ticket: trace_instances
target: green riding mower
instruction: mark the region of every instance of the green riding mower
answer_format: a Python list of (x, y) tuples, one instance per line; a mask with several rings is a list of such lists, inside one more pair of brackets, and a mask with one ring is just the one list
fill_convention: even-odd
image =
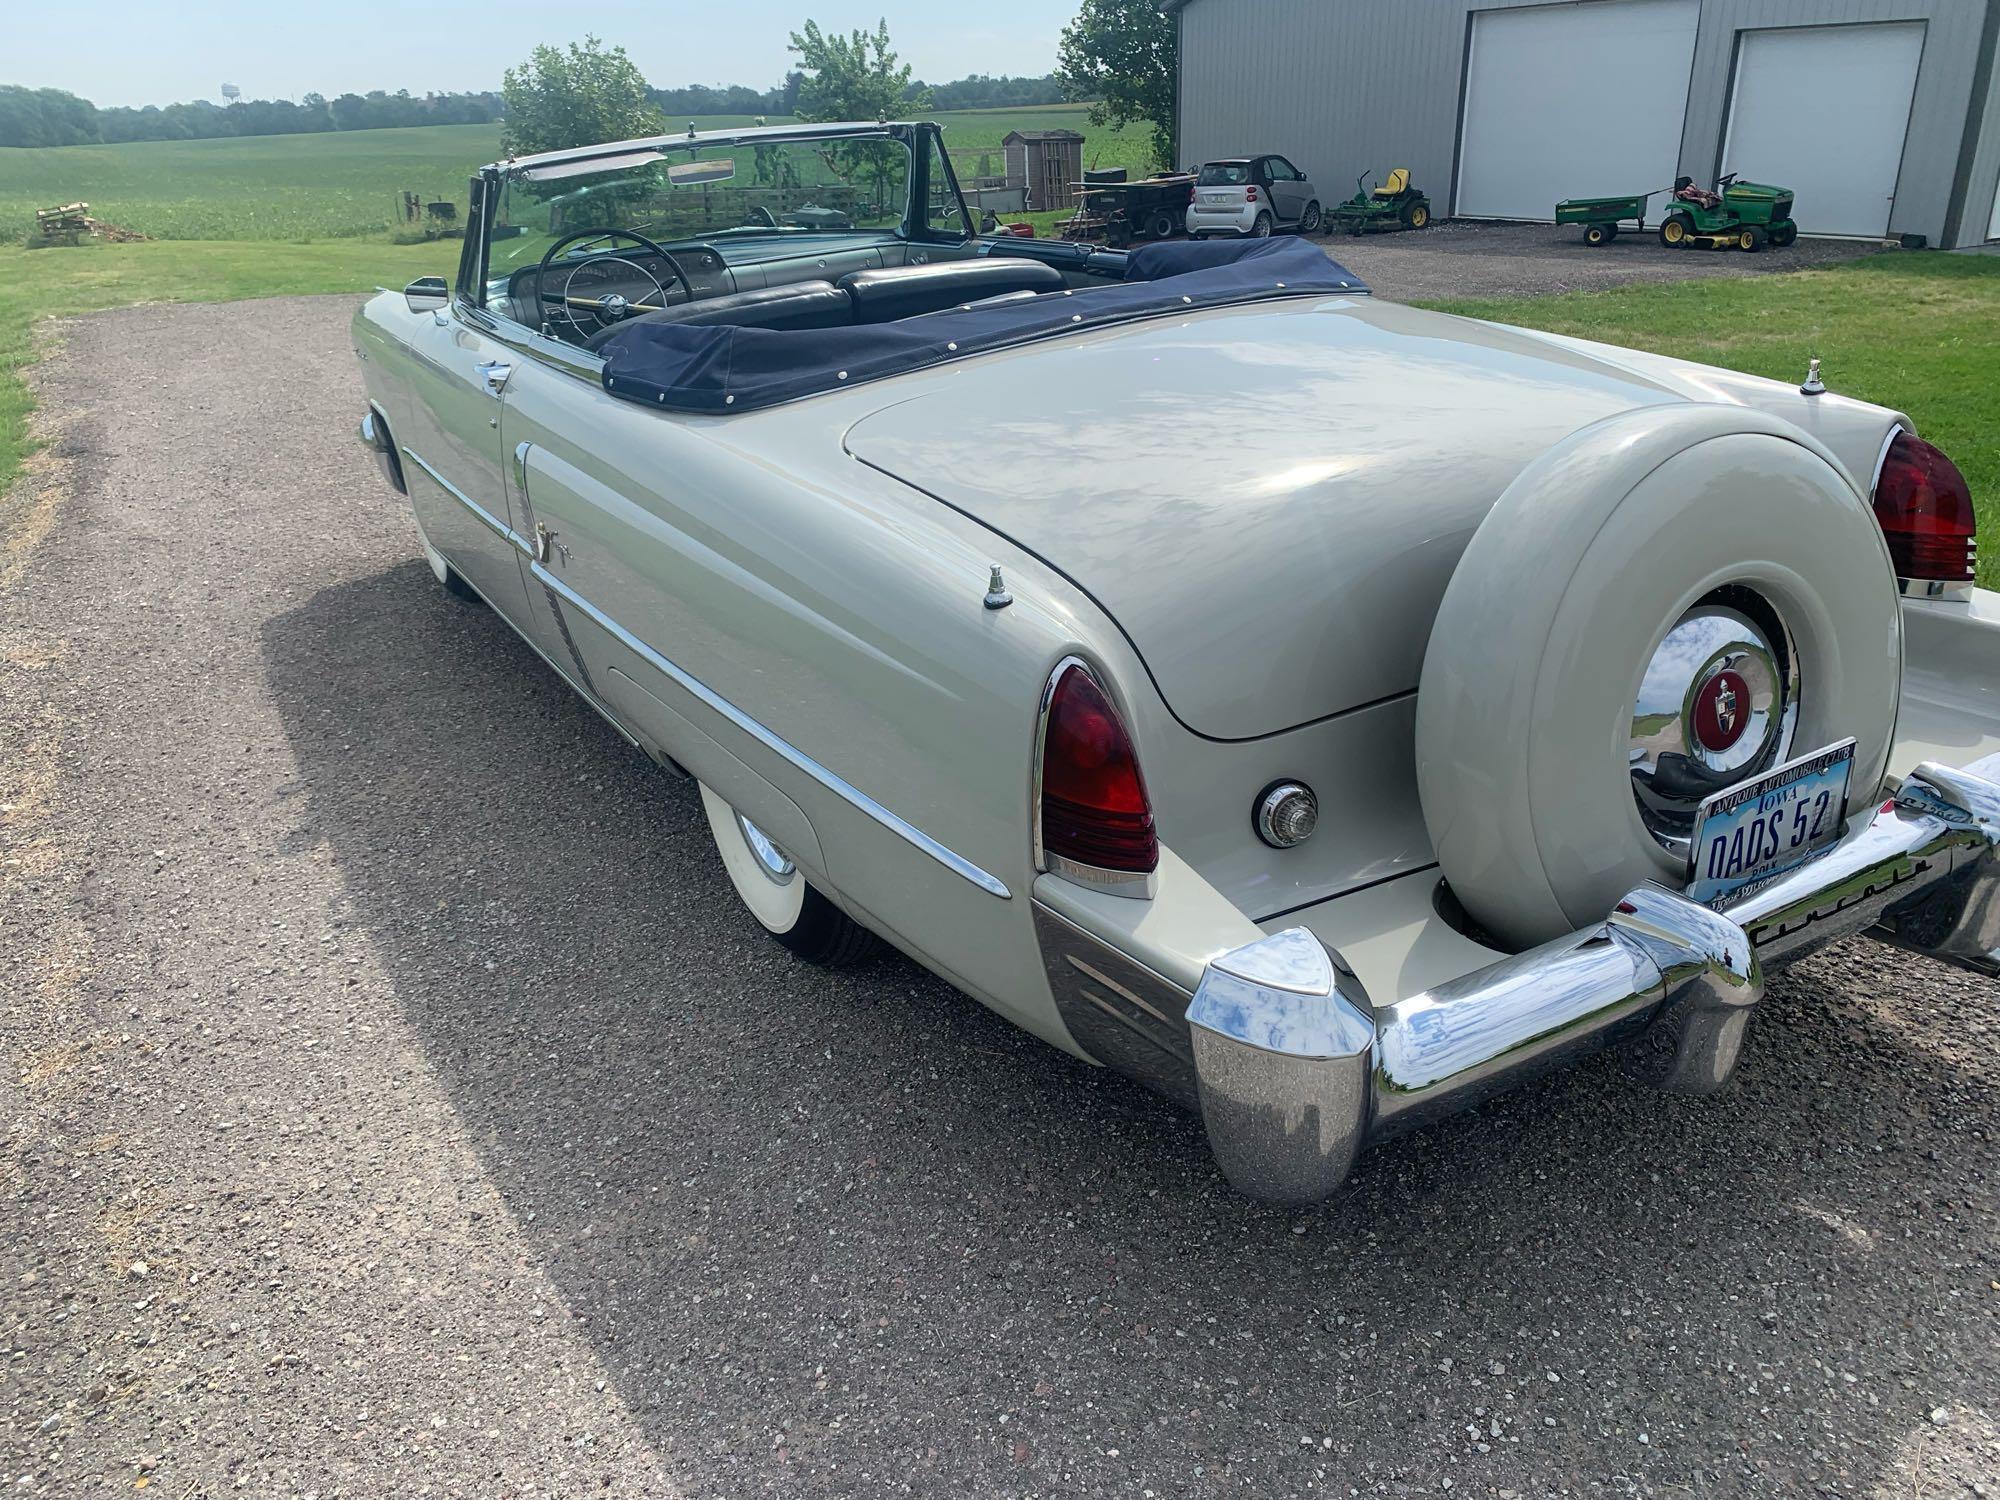
[(1368, 184), (1371, 174), (1365, 172), (1357, 181), (1357, 194), (1327, 211), (1326, 220), (1330, 229), (1345, 228), (1349, 234), (1356, 235), (1375, 230), (1406, 229), (1421, 230), (1431, 222), (1432, 210), (1428, 196), (1412, 185), (1408, 168), (1398, 168), (1391, 171), (1383, 184), (1370, 191)]
[[(1793, 194), (1789, 189), (1737, 181), (1732, 174), (1721, 179), (1718, 193), (1696, 188), (1689, 176), (1676, 179), (1657, 232), (1662, 243), (1673, 248), (1696, 246), (1757, 252), (1769, 245), (1780, 249), (1794, 243), (1799, 231), (1792, 218)], [(1644, 194), (1602, 198), (1565, 200), (1556, 206), (1556, 224), (1582, 224), (1586, 244), (1597, 248), (1613, 241), (1627, 222), (1644, 232), (1648, 201), (1659, 189)]]
[(1739, 181), (1732, 174), (1720, 179), (1716, 193), (1697, 188), (1687, 176), (1677, 178), (1658, 231), (1661, 244), (1675, 248), (1692, 245), (1757, 252), (1769, 245), (1781, 249), (1795, 242), (1799, 230), (1792, 216), (1794, 195), (1791, 189)]

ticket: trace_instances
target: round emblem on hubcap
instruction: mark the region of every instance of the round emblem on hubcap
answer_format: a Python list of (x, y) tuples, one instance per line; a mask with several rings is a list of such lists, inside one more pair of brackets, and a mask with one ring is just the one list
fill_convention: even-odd
[(1716, 671), (1695, 690), (1691, 707), (1692, 730), (1699, 744), (1712, 754), (1720, 755), (1730, 749), (1742, 736), (1750, 720), (1751, 691), (1743, 676), (1735, 670), (1725, 668)]

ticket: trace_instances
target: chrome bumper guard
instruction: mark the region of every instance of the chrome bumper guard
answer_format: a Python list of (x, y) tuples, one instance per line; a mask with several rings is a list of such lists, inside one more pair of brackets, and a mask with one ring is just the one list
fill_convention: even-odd
[(1669, 1090), (1704, 1094), (1721, 1087), (1735, 1067), (1750, 1013), (1762, 994), (1763, 969), (1857, 931), (1990, 975), (2000, 973), (2000, 755), (1958, 771), (1926, 762), (1867, 821), (1815, 859), (1717, 912), (1653, 884), (1632, 892), (1600, 923), (1377, 1010), (1339, 958), (1303, 927), (1282, 931), (1210, 961), (1186, 1012), (1200, 1103), (1213, 1152), (1233, 1186), (1252, 1196), (1292, 1205), (1320, 1201), (1340, 1187), (1362, 1147), (1453, 1112), (1588, 1050), (1630, 1043), (1641, 1075)]
[(399, 492), (406, 492), (404, 483), (395, 455), (388, 439), (386, 427), (371, 408), (363, 417), (358, 425), (357, 436), (361, 444), (372, 452), (386, 480), (392, 488)]

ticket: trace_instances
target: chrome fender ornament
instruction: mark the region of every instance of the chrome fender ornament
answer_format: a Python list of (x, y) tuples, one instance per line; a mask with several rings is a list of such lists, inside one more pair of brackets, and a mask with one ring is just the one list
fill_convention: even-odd
[(997, 610), (1008, 606), (1012, 601), (1011, 593), (1007, 590), (1001, 566), (995, 562), (991, 567), (988, 587), (983, 600), (984, 607), (989, 610)]

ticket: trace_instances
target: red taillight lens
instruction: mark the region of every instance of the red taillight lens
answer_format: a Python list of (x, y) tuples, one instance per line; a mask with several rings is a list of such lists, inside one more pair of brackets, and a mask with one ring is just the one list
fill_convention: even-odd
[(1066, 667), (1053, 688), (1043, 742), (1040, 813), (1043, 851), (1078, 863), (1114, 871), (1148, 873), (1158, 866), (1158, 847), (1150, 803), (1129, 736), (1114, 707), (1090, 673), (1078, 664)]
[(1246, 202), (1256, 202), (1258, 199), (1258, 188), (1253, 185), (1246, 188)]
[(1930, 581), (1965, 582), (1975, 578), (1976, 519), (1967, 482), (1955, 464), (1939, 449), (1903, 430), (1893, 439), (1883, 461), (1872, 504), (1899, 576)]

